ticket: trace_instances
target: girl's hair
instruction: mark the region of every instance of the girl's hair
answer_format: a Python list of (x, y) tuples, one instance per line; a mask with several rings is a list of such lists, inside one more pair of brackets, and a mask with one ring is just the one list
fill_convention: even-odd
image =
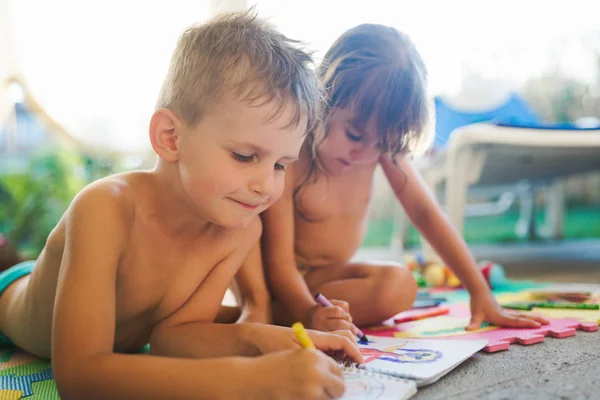
[(296, 196), (302, 186), (315, 181), (319, 166), (318, 147), (328, 134), (327, 128), (332, 110), (339, 108), (349, 110), (353, 115), (352, 124), (363, 131), (370, 120), (374, 117), (377, 134), (377, 145), (381, 152), (388, 154), (395, 161), (396, 156), (413, 152), (430, 141), (425, 128), (429, 120), (429, 103), (427, 93), (427, 71), (422, 58), (407, 35), (391, 27), (375, 24), (362, 24), (343, 33), (328, 50), (318, 69), (318, 75), (324, 87), (326, 97), (321, 124), (308, 133), (306, 142), (312, 162), (304, 181), (295, 191)]

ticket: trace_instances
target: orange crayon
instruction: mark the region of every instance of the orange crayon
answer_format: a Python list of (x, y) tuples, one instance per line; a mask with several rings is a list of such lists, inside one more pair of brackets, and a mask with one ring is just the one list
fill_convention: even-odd
[(398, 318), (394, 318), (394, 323), (400, 323), (414, 321), (418, 320), (437, 316), (444, 315), (449, 313), (449, 307), (435, 307), (437, 308), (432, 308), (421, 311), (417, 311), (408, 313), (404, 316)]

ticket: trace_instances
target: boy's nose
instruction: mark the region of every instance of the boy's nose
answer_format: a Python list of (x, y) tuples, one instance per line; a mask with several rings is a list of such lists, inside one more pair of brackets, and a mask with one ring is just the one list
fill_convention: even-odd
[(272, 171), (270, 173), (262, 174), (255, 179), (253, 181), (250, 186), (250, 190), (255, 193), (261, 196), (265, 197), (265, 199), (272, 195), (274, 188), (274, 175)]

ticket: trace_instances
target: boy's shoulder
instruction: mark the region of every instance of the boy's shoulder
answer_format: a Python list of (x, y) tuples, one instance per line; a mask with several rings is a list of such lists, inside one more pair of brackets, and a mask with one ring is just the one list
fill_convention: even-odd
[(143, 172), (128, 172), (109, 176), (100, 179), (89, 184), (77, 194), (70, 207), (78, 207), (83, 211), (88, 210), (92, 213), (94, 209), (103, 208), (111, 208), (120, 212), (123, 216), (132, 215), (135, 208), (139, 201), (140, 196), (143, 196), (142, 189), (144, 186), (142, 182), (145, 178)]

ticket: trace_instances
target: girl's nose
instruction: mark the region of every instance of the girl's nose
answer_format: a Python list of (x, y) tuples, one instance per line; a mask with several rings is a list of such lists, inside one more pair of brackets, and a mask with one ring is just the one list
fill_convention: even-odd
[(376, 160), (379, 156), (379, 151), (375, 145), (364, 145), (352, 150), (350, 154), (351, 158), (354, 162), (364, 163), (368, 163)]

